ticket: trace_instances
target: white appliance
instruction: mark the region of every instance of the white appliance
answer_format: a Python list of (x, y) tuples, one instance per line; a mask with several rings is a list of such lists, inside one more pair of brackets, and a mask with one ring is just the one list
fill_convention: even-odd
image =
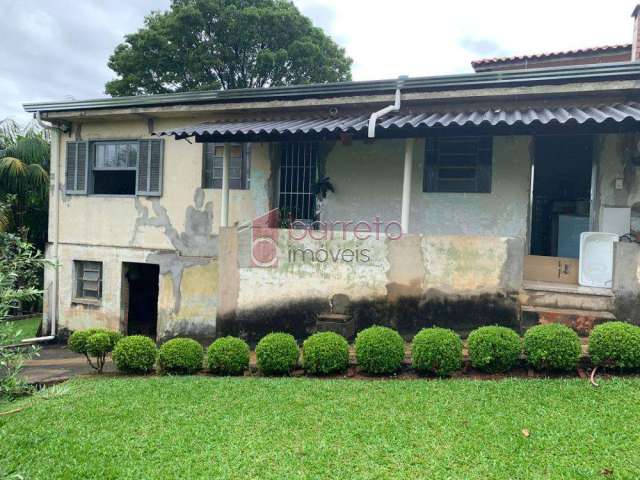
[(579, 277), (579, 284), (585, 286), (611, 288), (613, 281), (613, 254), (614, 242), (618, 241), (619, 236), (616, 234), (600, 232), (583, 232), (580, 236)]

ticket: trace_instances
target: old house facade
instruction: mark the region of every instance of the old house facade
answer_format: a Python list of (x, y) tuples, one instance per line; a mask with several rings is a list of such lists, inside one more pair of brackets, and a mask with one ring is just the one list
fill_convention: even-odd
[(615, 317), (637, 322), (636, 304), (640, 288), (640, 246), (629, 241), (612, 244), (609, 280), (596, 287), (584, 284), (590, 265), (599, 279), (603, 262), (579, 250), (581, 232), (629, 233), (640, 220), (640, 63), (633, 61), (393, 80), (28, 104), (24, 107), (52, 128), (52, 162), (48, 256), (58, 264), (46, 271), (45, 331), (53, 333), (100, 326), (162, 339), (183, 334), (207, 340), (229, 332), (254, 340), (267, 331), (285, 330), (302, 337), (314, 329), (316, 313), (326, 310), (331, 295), (348, 294), (358, 330), (374, 323), (390, 324), (408, 336), (426, 325), (444, 325), (465, 332), (478, 325), (500, 323), (520, 329), (540, 320), (556, 319), (587, 331), (594, 321)]

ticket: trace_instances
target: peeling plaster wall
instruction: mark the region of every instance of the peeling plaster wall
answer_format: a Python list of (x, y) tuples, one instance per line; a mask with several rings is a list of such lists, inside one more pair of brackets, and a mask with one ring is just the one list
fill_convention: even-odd
[[(494, 138), (492, 188), (491, 194), (423, 193), (422, 188), (424, 149), (424, 140), (420, 139), (415, 142), (409, 232), (433, 235), (484, 235), (526, 238), (527, 227), (530, 183), (532, 136), (504, 136)], [(321, 216), (323, 221), (373, 221), (377, 215), (383, 222), (400, 221), (405, 141), (401, 140), (378, 140), (370, 144), (355, 140), (351, 145), (337, 144), (327, 158), (326, 171), (336, 189), (335, 194), (330, 193), (323, 204)]]
[[(59, 153), (62, 160), (59, 184), (61, 189), (59, 245), (59, 328), (72, 330), (91, 327), (122, 329), (122, 262), (134, 262), (158, 264), (160, 268), (158, 309), (158, 339), (185, 334), (195, 337), (211, 339), (215, 336), (218, 294), (218, 246), (220, 190), (202, 189), (202, 145), (164, 138), (163, 192), (161, 197), (126, 197), (98, 195), (64, 195), (66, 142), (75, 140), (134, 139), (150, 137), (146, 119), (106, 122), (85, 122), (71, 135), (63, 135)], [(250, 188), (246, 190), (230, 190), (230, 224), (243, 224), (268, 210), (271, 173), (268, 144), (251, 144)], [(73, 260), (95, 260), (103, 263), (103, 297), (97, 306), (73, 302)], [(155, 129), (193, 123), (202, 119), (156, 119)], [(53, 271), (47, 268), (44, 285), (52, 284)], [(45, 317), (51, 309), (51, 297), (47, 294)]]
[[(251, 264), (251, 233), (243, 232), (236, 236), (231, 232), (226, 232), (222, 247), (231, 255), (220, 259), (221, 269), (230, 272), (237, 267), (239, 281), (226, 292), (225, 304), (219, 307), (225, 311), (219, 327), (220, 333), (242, 335), (253, 342), (263, 334), (275, 330), (288, 331), (302, 338), (313, 330), (316, 313), (329, 310), (329, 298), (338, 293), (350, 296), (358, 330), (376, 323), (389, 324), (409, 337), (426, 325), (442, 325), (466, 331), (476, 324), (501, 323), (519, 328), (515, 294), (520, 287), (522, 277), (523, 239), (502, 237), (409, 235), (399, 239), (386, 238), (359, 240), (352, 233), (342, 234), (326, 239), (293, 238), (287, 230), (274, 230), (277, 263), (268, 269)], [(323, 232), (314, 232), (317, 238), (321, 237)]]

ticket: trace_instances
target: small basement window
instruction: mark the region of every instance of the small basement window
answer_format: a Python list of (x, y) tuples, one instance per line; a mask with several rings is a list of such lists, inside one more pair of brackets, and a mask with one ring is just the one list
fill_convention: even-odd
[(136, 177), (139, 149), (139, 143), (135, 141), (121, 142), (96, 142), (92, 144), (92, 193), (97, 194), (122, 195), (136, 195)]
[(74, 261), (75, 278), (74, 299), (94, 301), (100, 301), (102, 294), (102, 263), (90, 261)]
[(423, 192), (490, 193), (492, 180), (492, 137), (441, 137), (439, 138), (429, 138), (426, 141), (423, 186)]

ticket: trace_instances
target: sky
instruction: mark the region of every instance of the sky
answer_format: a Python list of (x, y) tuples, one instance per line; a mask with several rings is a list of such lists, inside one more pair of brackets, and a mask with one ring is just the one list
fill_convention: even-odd
[[(630, 14), (637, 1), (630, 0), (540, 0), (536, 2), (516, 0), (450, 1), (416, 0), (293, 0), (299, 9), (343, 47), (353, 60), (353, 80), (395, 78), (400, 75), (419, 76), (472, 72), (470, 61), (477, 58), (535, 53), (631, 42), (633, 23)], [(107, 66), (107, 59), (126, 34), (133, 32), (143, 25), (144, 16), (151, 11), (166, 9), (171, 0), (0, 0), (3, 22), (0, 55), (0, 119), (10, 117), (25, 124), (30, 118), (20, 106), (26, 101), (86, 99), (104, 96), (104, 84), (116, 75)]]

